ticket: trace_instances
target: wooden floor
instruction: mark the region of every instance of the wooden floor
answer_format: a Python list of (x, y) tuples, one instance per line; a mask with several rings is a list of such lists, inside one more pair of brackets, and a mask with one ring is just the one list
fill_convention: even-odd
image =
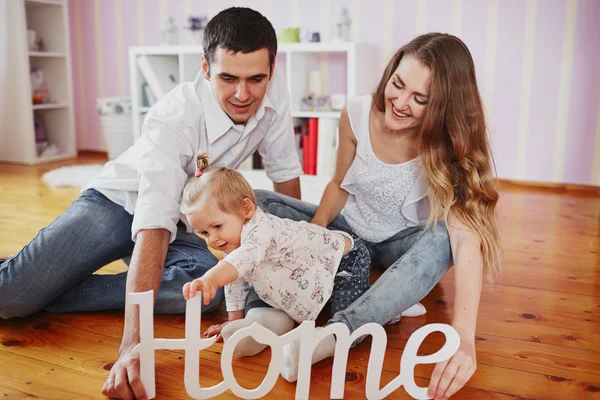
[[(503, 184), (499, 212), (505, 259), (505, 275), (500, 283), (484, 286), (477, 332), (478, 370), (467, 386), (454, 397), (458, 399), (600, 399), (600, 192), (536, 188)], [(0, 322), (0, 392), (4, 398), (15, 399), (27, 398), (62, 399), (103, 398), (99, 391), (117, 354), (122, 327), (122, 315), (118, 312), (60, 315), (39, 314), (28, 318)], [(67, 163), (30, 167), (0, 164), (0, 258), (14, 254), (67, 207), (79, 195), (76, 188), (48, 188), (40, 179), (41, 173)], [(422, 317), (402, 320), (400, 324), (385, 327), (389, 338), (382, 383), (387, 383), (398, 374), (402, 351), (410, 334), (424, 324), (451, 321), (454, 277), (452, 269), (424, 300), (428, 313)], [(157, 356), (157, 398), (188, 398), (183, 383), (183, 353), (175, 351), (158, 351)], [(351, 351), (346, 379), (346, 399), (364, 399), (365, 372), (368, 360), (369, 343), (363, 343)], [(235, 371), (242, 386), (252, 387), (262, 380), (271, 354), (267, 351), (257, 357), (235, 361)], [(208, 386), (221, 381), (219, 363), (221, 344), (201, 352), (201, 385)], [(328, 399), (331, 359), (313, 366), (311, 398)], [(183, 316), (156, 316), (156, 337), (179, 338), (184, 336)], [(293, 398), (295, 386), (280, 379), (268, 398), (274, 399)], [(420, 350), (429, 354), (441, 347), (442, 335), (428, 337)], [(417, 384), (427, 386), (432, 366), (417, 366)], [(97, 163), (105, 160), (87, 155), (78, 159), (78, 163)], [(104, 268), (102, 272), (122, 271), (125, 266), (119, 262)], [(219, 315), (205, 315), (203, 326), (219, 321)], [(389, 398), (409, 398), (403, 389), (398, 389)], [(227, 392), (222, 398), (234, 398), (233, 393)]]

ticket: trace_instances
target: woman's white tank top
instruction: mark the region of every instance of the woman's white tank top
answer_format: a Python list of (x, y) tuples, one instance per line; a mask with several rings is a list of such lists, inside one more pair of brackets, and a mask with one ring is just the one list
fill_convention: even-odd
[(425, 224), (429, 213), (429, 205), (427, 199), (427, 185), (419, 157), (400, 164), (386, 164), (376, 157), (371, 145), (369, 131), (369, 118), (372, 101), (371, 95), (352, 98), (348, 104), (348, 113), (352, 130), (357, 140), (357, 150), (355, 158), (340, 187), (350, 192), (342, 213), (352, 230), (361, 238), (372, 243), (382, 242), (409, 227)]

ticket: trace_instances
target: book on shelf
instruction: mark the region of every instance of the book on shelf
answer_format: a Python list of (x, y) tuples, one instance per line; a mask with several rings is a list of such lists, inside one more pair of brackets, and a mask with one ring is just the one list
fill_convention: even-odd
[(302, 163), (303, 157), (302, 140), (304, 132), (303, 129), (303, 124), (301, 123), (296, 123), (295, 121), (294, 128), (295, 138), (296, 148), (300, 162)]
[(145, 107), (151, 107), (156, 103), (156, 99), (154, 95), (147, 82), (142, 83), (142, 106)]
[(335, 170), (336, 156), (336, 142), (337, 136), (338, 120), (333, 118), (320, 118), (318, 125), (318, 141), (316, 147), (316, 175), (331, 178), (333, 175)]
[[(294, 130), (298, 155), (305, 175), (316, 175), (324, 177), (328, 179), (332, 177), (335, 169), (337, 142), (337, 138), (338, 120), (334, 118), (296, 118), (294, 125)], [(249, 170), (264, 169), (264, 164), (259, 152), (257, 150), (237, 168), (241, 170)]]
[(308, 120), (304, 120), (301, 126), (301, 141), (300, 143), (302, 156), (300, 160), (302, 164), (303, 174), (309, 174), (309, 170), (308, 161), (309, 155), (308, 132)]
[(334, 118), (305, 118), (297, 119), (294, 128), (296, 134), (298, 151), (302, 165), (304, 174), (309, 175), (316, 175), (328, 178), (332, 177), (335, 169), (337, 142), (338, 119)]
[(159, 99), (165, 96), (171, 90), (180, 83), (179, 75), (179, 66), (176, 57), (162, 56), (142, 55), (137, 58), (137, 64), (155, 99)]
[(252, 156), (252, 168), (255, 169), (264, 169), (264, 166), (262, 158), (259, 152), (257, 151), (255, 151)]
[(319, 123), (319, 118), (308, 118), (308, 133), (303, 139), (303, 155), (304, 159), (303, 161), (305, 174), (312, 175), (317, 175), (317, 151), (318, 145)]

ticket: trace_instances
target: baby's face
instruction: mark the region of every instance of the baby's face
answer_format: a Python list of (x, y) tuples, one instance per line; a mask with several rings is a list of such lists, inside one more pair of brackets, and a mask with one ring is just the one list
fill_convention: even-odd
[(186, 216), (188, 220), (197, 231), (207, 242), (210, 247), (228, 253), (236, 249), (240, 246), (242, 228), (246, 218), (241, 214), (229, 214), (224, 212), (217, 207), (213, 206), (203, 206), (198, 210)]

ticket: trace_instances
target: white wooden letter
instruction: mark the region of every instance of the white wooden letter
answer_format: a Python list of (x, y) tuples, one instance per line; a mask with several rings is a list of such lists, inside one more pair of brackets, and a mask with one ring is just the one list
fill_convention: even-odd
[(208, 339), (202, 339), (200, 334), (201, 312), (201, 295), (193, 296), (186, 304), (186, 339), (155, 339), (153, 327), (153, 304), (154, 300), (153, 291), (139, 293), (128, 293), (129, 304), (139, 304), (140, 343), (131, 351), (140, 353), (140, 377), (149, 399), (156, 397), (155, 374), (155, 349), (178, 349), (185, 350), (185, 365), (184, 380), (187, 393), (195, 399), (203, 399), (216, 396), (224, 392), (227, 388), (225, 381), (208, 388), (202, 388), (199, 384), (199, 354), (201, 350), (211, 346), (216, 340), (216, 336)]
[[(221, 368), (224, 379), (228, 387), (236, 396), (246, 399), (256, 399), (265, 396), (274, 386), (279, 376), (281, 368), (282, 352), (281, 338), (271, 331), (254, 322), (250, 327), (243, 328), (234, 333), (224, 345), (221, 357)], [(266, 375), (262, 382), (254, 389), (248, 390), (239, 385), (234, 375), (233, 370), (232, 359), (235, 348), (240, 341), (249, 335), (256, 341), (271, 347), (271, 358), (268, 370)]]
[[(346, 325), (342, 323), (331, 324), (323, 329), (315, 336), (314, 321), (304, 321), (298, 328), (280, 336), (257, 324), (241, 329), (233, 334), (224, 346), (221, 358), (221, 367), (224, 380), (218, 384), (207, 388), (202, 388), (199, 383), (200, 351), (214, 344), (216, 337), (202, 340), (200, 331), (202, 295), (193, 296), (186, 304), (186, 318), (185, 339), (154, 339), (153, 321), (153, 291), (142, 293), (128, 293), (128, 303), (139, 305), (140, 342), (131, 352), (139, 352), (141, 380), (149, 398), (156, 397), (155, 376), (155, 349), (185, 349), (185, 372), (184, 380), (187, 393), (195, 399), (203, 399), (217, 396), (230, 388), (234, 394), (242, 398), (253, 399), (265, 396), (275, 385), (281, 370), (283, 345), (295, 341), (300, 341), (300, 352), (296, 393), (296, 398), (305, 399), (309, 396), (312, 355), (316, 344), (328, 335), (335, 334), (336, 338), (330, 397), (336, 399), (344, 398), (345, 375), (349, 349), (354, 341), (366, 335), (371, 335), (373, 339), (368, 365), (366, 381), (366, 398), (371, 399), (380, 399), (388, 396), (395, 390), (404, 385), (408, 394), (414, 398), (427, 398), (427, 388), (418, 387), (414, 380), (414, 367), (418, 364), (431, 364), (445, 361), (454, 355), (460, 346), (460, 337), (452, 326), (444, 324), (431, 324), (423, 326), (410, 336), (401, 358), (399, 375), (380, 390), (381, 373), (388, 338), (382, 325), (372, 323), (366, 324), (350, 334)], [(239, 385), (233, 373), (232, 360), (234, 350), (240, 340), (250, 335), (255, 341), (271, 346), (272, 353), (268, 371), (262, 382), (254, 389), (245, 389)], [(445, 336), (446, 342), (440, 350), (433, 354), (425, 356), (416, 356), (419, 347), (427, 336), (434, 331), (442, 332)]]
[(132, 353), (139, 352), (140, 358), (140, 377), (145, 390), (150, 400), (156, 396), (155, 377), (155, 356), (153, 343), (154, 337), (153, 322), (153, 306), (154, 300), (152, 291), (140, 293), (128, 293), (128, 300), (129, 304), (138, 304), (139, 314), (139, 325), (140, 343), (133, 348)]
[[(411, 335), (406, 345), (401, 358), (400, 371), (400, 375), (386, 385), (381, 391), (377, 390), (377, 396), (371, 396), (367, 387), (367, 397), (370, 399), (379, 399), (384, 398), (401, 386), (404, 385), (408, 394), (414, 398), (421, 399), (427, 399), (431, 398), (427, 394), (427, 388), (422, 388), (417, 385), (414, 380), (414, 367), (418, 364), (433, 364), (447, 360), (455, 354), (460, 345), (460, 337), (454, 328), (450, 325), (437, 323), (438, 324), (429, 324), (420, 328)], [(442, 332), (445, 336), (446, 341), (441, 349), (435, 353), (424, 356), (417, 356), (418, 349), (426, 337), (431, 333), (437, 331)]]
[(204, 399), (217, 396), (227, 390), (227, 385), (225, 381), (213, 386), (206, 388), (201, 387), (199, 381), (200, 351), (211, 346), (215, 343), (217, 336), (206, 339), (202, 339), (200, 330), (201, 326), (201, 307), (202, 295), (198, 292), (196, 295), (188, 300), (186, 306), (186, 322), (185, 326), (186, 334), (186, 346), (182, 347), (185, 351), (185, 359), (184, 382), (187, 393), (195, 399)]

